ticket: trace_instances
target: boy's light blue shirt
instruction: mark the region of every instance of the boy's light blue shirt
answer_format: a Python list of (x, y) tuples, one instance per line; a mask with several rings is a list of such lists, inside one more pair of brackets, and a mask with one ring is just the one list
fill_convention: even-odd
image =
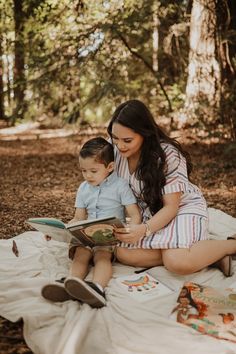
[(76, 208), (85, 208), (88, 215), (88, 219), (94, 219), (106, 217), (115, 216), (121, 220), (125, 222), (125, 211), (124, 206), (136, 203), (136, 199), (128, 183), (124, 178), (118, 177), (116, 172), (114, 172), (106, 178), (99, 186), (91, 186), (87, 181), (82, 182), (80, 186), (77, 191), (75, 205)]

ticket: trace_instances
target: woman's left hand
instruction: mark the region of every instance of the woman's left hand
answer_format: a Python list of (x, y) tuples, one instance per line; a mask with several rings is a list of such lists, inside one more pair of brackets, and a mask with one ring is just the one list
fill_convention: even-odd
[(134, 225), (130, 226), (130, 231), (131, 232), (127, 233), (122, 232), (123, 228), (122, 230), (121, 228), (119, 233), (119, 228), (115, 228), (114, 231), (115, 236), (119, 241), (131, 244), (135, 244), (137, 242), (142, 238), (145, 236), (145, 225), (143, 224), (139, 224), (141, 225)]

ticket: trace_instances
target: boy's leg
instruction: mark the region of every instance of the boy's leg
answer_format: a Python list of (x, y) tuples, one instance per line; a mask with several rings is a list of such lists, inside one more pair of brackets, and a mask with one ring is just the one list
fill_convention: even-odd
[(112, 276), (112, 262), (111, 264), (112, 257), (112, 253), (108, 251), (102, 249), (100, 250), (98, 249), (94, 254), (94, 266), (92, 282), (97, 283), (104, 289), (107, 285)]
[(94, 250), (94, 270), (93, 277), (92, 281), (83, 281), (80, 279), (73, 277), (68, 277), (65, 283), (65, 287), (70, 294), (79, 300), (90, 305), (92, 307), (96, 308), (103, 307), (106, 302), (105, 297), (105, 293), (103, 288), (106, 286), (112, 275), (112, 266), (111, 261), (113, 254), (113, 248), (102, 248), (96, 247)]
[(69, 276), (72, 276), (77, 277), (81, 279), (84, 279), (86, 276), (88, 272), (89, 267), (89, 263), (92, 258), (92, 253), (91, 249), (83, 247), (77, 247), (75, 251), (73, 259), (69, 272)]
[[(75, 251), (73, 255), (73, 261), (69, 273), (71, 275), (83, 279), (87, 275), (89, 263), (92, 257), (92, 253), (90, 249), (85, 248), (81, 247), (76, 247)], [(43, 287), (41, 293), (44, 298), (51, 301), (56, 302), (62, 302), (70, 300), (77, 300), (73, 296), (68, 293), (64, 285), (64, 280), (56, 280), (54, 283), (48, 284)]]

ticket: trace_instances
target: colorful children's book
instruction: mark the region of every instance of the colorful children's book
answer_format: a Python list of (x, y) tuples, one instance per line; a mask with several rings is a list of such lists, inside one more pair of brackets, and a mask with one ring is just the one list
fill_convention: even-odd
[(204, 286), (190, 282), (189, 282), (184, 284), (179, 294), (176, 305), (173, 309), (170, 317), (175, 318), (178, 322), (186, 325), (202, 333), (221, 339), (225, 339), (236, 343), (236, 289), (232, 288), (222, 289), (215, 288), (208, 286)]
[(59, 241), (70, 242), (74, 238), (78, 240), (86, 246), (90, 246), (111, 245), (115, 244), (119, 241), (115, 237), (113, 232), (114, 228), (124, 228), (124, 224), (120, 220), (115, 217), (101, 218), (94, 220), (86, 220), (65, 224), (61, 220), (53, 218), (42, 217), (38, 218), (30, 218), (25, 222), (30, 225), (37, 230), (54, 239)]
[(146, 301), (152, 298), (169, 294), (173, 292), (172, 290), (158, 280), (154, 278), (150, 275), (145, 272), (140, 274), (135, 274), (117, 277), (116, 281), (125, 293), (132, 297), (134, 299), (141, 302)]

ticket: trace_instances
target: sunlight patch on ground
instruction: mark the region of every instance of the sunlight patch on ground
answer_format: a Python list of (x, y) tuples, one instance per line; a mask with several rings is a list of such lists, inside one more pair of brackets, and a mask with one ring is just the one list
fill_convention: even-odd
[(0, 135), (12, 135), (21, 133), (34, 129), (38, 128), (40, 125), (40, 123), (36, 122), (29, 122), (27, 123), (23, 123), (13, 127), (6, 128), (0, 129)]

